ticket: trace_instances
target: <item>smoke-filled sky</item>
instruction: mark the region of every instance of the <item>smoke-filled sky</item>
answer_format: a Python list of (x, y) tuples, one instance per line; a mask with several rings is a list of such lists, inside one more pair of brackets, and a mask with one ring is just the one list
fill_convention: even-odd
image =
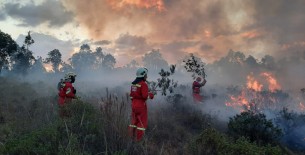
[(79, 46), (84, 43), (89, 43), (92, 47), (101, 46), (105, 52), (112, 53), (116, 58), (119, 65), (124, 65), (133, 59), (141, 60), (142, 55), (153, 48), (160, 50), (166, 60), (173, 63), (182, 58), (188, 53), (195, 53), (209, 63), (227, 54), (230, 49), (243, 52), (259, 58), (267, 54), (280, 57), (298, 51), (304, 51), (305, 43), (305, 0), (299, 0), (290, 1), (286, 0), (237, 0), (233, 1), (217, 0), (101, 0), (6, 0), (0, 0), (0, 29), (4, 32), (10, 34), (15, 39), (22, 43), (23, 38), (27, 31), (32, 31), (34, 40), (36, 38), (36, 44), (32, 47), (35, 54), (45, 57), (47, 52), (55, 48), (60, 49), (66, 60), (72, 53), (77, 52)]

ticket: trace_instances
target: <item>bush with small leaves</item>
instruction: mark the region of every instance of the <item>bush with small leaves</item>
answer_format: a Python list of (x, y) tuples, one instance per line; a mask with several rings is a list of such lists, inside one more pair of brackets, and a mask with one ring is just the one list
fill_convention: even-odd
[(255, 113), (251, 111), (247, 111), (230, 118), (228, 125), (228, 134), (237, 139), (241, 137), (248, 137), (251, 142), (255, 142), (260, 145), (271, 144), (277, 144), (282, 136), (282, 132), (280, 128), (274, 126), (274, 125), (271, 120), (267, 120), (265, 115), (261, 113)]

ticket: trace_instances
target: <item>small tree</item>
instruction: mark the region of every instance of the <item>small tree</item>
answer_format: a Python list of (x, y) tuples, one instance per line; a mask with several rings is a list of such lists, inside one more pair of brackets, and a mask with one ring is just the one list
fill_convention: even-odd
[(39, 58), (38, 56), (36, 60), (35, 58), (35, 61), (31, 68), (31, 71), (34, 72), (38, 73), (42, 73), (46, 72), (46, 70), (43, 65), (43, 62), (42, 57), (39, 56)]
[(2, 69), (7, 68), (7, 66), (9, 63), (10, 56), (12, 56), (16, 51), (17, 53), (17, 47), (18, 47), (17, 43), (13, 40), (9, 34), (3, 33), (0, 29), (0, 75), (2, 70)]
[(196, 57), (192, 54), (190, 54), (190, 57), (186, 58), (188, 59), (183, 60), (184, 64), (184, 66), (187, 72), (191, 72), (192, 74), (193, 79), (194, 79), (198, 76), (200, 76), (204, 78), (206, 77), (205, 68), (204, 69), (205, 64), (200, 58)]
[(282, 130), (277, 127), (274, 126), (271, 120), (267, 120), (265, 115), (261, 113), (255, 113), (251, 111), (247, 111), (230, 118), (228, 125), (228, 133), (232, 136), (237, 139), (241, 137), (245, 137), (249, 138), (252, 142), (256, 142), (259, 144), (276, 144), (279, 140), (282, 135)]
[(50, 64), (51, 62), (53, 70), (55, 73), (59, 72), (59, 66), (62, 62), (62, 56), (58, 49), (55, 49), (53, 50), (48, 53), (48, 57), (45, 59), (44, 63)]
[(156, 50), (154, 49), (150, 52), (145, 54), (142, 59), (143, 62), (145, 67), (146, 67), (150, 70), (161, 70), (159, 69), (164, 68), (168, 66), (168, 63), (163, 59), (162, 55), (159, 50)]
[(95, 62), (95, 68), (98, 69), (102, 68), (103, 63), (102, 62), (104, 61), (105, 55), (103, 52), (102, 48), (101, 47), (97, 47), (95, 52), (92, 54), (94, 54), (96, 59)]
[(102, 63), (104, 68), (111, 69), (113, 69), (116, 63), (116, 60), (113, 55), (109, 54), (105, 55), (105, 56)]
[(73, 68), (74, 69), (80, 71), (84, 71), (93, 70), (96, 62), (96, 58), (94, 54), (90, 48), (91, 47), (87, 44), (85, 44), (81, 46), (79, 52), (72, 55), (72, 57), (68, 60), (70, 61)]
[(29, 69), (30, 69), (32, 65), (35, 61), (35, 59), (33, 55), (32, 51), (26, 49), (25, 46), (22, 46), (21, 48), (17, 50), (16, 54), (15, 54), (12, 56), (13, 66), (12, 70), (17, 73), (20, 74), (18, 73), (25, 75), (27, 74)]
[[(173, 89), (176, 87), (177, 87), (178, 82), (176, 82), (172, 79), (168, 78), (175, 73), (175, 69), (176, 67), (175, 65), (171, 65), (170, 67), (170, 71), (165, 71), (163, 68), (159, 73), (159, 74), (161, 77), (157, 79), (157, 82), (151, 81), (153, 82), (149, 82), (149, 86), (152, 92), (153, 91), (161, 91), (162, 95), (166, 96), (167, 95), (167, 91), (169, 91), (169, 93), (173, 93)], [(155, 90), (158, 88), (160, 88), (160, 90)]]
[(135, 60), (133, 60), (125, 66), (128, 68), (137, 68), (139, 65), (139, 63)]
[(35, 42), (32, 38), (30, 34), (32, 32), (29, 31), (27, 36), (25, 37), (24, 44), (26, 46), (26, 50), (30, 49), (29, 48), (29, 46), (30, 46)]
[(65, 72), (63, 73), (68, 72), (74, 71), (73, 70), (73, 69), (71, 65), (66, 63), (65, 61), (64, 63), (63, 61), (62, 66), (59, 71), (61, 72)]

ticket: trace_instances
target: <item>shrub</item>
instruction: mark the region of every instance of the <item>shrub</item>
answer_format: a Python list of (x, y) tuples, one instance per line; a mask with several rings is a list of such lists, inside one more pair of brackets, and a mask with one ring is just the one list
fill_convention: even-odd
[(284, 154), (284, 152), (277, 146), (265, 145), (267, 146), (259, 146), (255, 143), (251, 142), (247, 139), (243, 137), (239, 138), (235, 141), (224, 134), (220, 133), (214, 129), (210, 128), (204, 130), (201, 134), (190, 143), (189, 148), (191, 154), (204, 154), (211, 155), (218, 154), (235, 155), (239, 154), (246, 155), (263, 155), (261, 154), (275, 155)]
[(68, 105), (68, 107), (72, 114), (70, 118), (58, 119), (48, 126), (40, 128), (30, 132), (19, 135), (7, 140), (7, 141), (0, 151), (1, 153), (14, 154), (56, 154), (60, 153), (65, 154), (73, 154), (91, 152), (98, 152), (102, 150), (103, 141), (98, 140), (103, 138), (103, 134), (101, 130), (103, 126), (103, 122), (100, 119), (100, 113), (90, 105), (77, 101)]
[(279, 128), (274, 126), (271, 120), (267, 120), (265, 115), (260, 113), (255, 113), (251, 111), (247, 111), (230, 118), (228, 125), (228, 131), (229, 135), (230, 135), (236, 139), (243, 137), (250, 138), (248, 139), (252, 142), (257, 142), (257, 144), (276, 144), (282, 136), (282, 132)]

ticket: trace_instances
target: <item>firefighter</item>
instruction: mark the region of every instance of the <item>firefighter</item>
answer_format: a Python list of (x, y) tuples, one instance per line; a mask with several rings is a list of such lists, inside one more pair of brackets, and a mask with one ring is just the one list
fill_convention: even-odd
[(76, 99), (75, 93), (76, 95), (76, 90), (72, 85), (75, 81), (76, 74), (72, 72), (70, 72), (66, 74), (64, 78), (64, 81), (62, 81), (58, 84), (59, 90), (59, 110), (60, 117), (69, 117), (70, 115), (70, 114), (67, 108), (67, 104), (68, 104), (73, 100), (71, 99)]
[(203, 98), (200, 94), (200, 88), (204, 86), (206, 84), (206, 80), (204, 79), (202, 83), (199, 83), (203, 80), (202, 79), (201, 77), (197, 77), (196, 80), (197, 81), (194, 81), (192, 86), (193, 92), (193, 97), (195, 102), (197, 103), (202, 101), (203, 99)]
[(132, 101), (132, 106), (131, 123), (129, 126), (129, 133), (133, 140), (137, 141), (141, 141), (145, 131), (147, 127), (148, 120), (147, 115), (147, 105), (146, 100), (149, 99), (153, 99), (155, 95), (151, 92), (149, 92), (148, 86), (146, 82), (148, 70), (145, 68), (139, 68), (136, 73), (136, 78), (132, 83), (131, 89), (130, 92), (130, 97)]

